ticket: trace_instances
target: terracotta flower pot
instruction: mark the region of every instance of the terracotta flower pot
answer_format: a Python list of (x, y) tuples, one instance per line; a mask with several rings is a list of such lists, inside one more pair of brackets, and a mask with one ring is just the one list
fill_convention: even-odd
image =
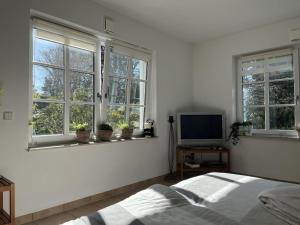
[(90, 139), (90, 135), (91, 131), (76, 131), (76, 140), (80, 143), (88, 143)]
[(98, 130), (97, 135), (98, 139), (102, 141), (109, 141), (111, 140), (113, 131), (107, 130)]
[(122, 129), (121, 139), (122, 137), (122, 139), (126, 139), (127, 140), (132, 138), (133, 134), (133, 129)]

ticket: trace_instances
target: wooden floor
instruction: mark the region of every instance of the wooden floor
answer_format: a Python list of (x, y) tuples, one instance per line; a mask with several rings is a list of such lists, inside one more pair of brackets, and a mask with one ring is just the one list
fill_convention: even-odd
[[(103, 200), (95, 203), (83, 206), (63, 213), (58, 214), (39, 220), (29, 223), (23, 225), (58, 225), (65, 222), (78, 218), (82, 216), (90, 214), (120, 201), (141, 190), (135, 190), (135, 191), (124, 194), (114, 197), (111, 198), (107, 200)], [(165, 182), (161, 183), (161, 184), (169, 186), (174, 184), (176, 182)]]

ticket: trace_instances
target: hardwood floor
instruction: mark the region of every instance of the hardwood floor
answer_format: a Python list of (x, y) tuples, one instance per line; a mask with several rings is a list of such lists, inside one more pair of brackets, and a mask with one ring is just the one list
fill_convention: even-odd
[[(58, 225), (63, 223), (80, 217), (86, 215), (90, 214), (99, 210), (106, 207), (116, 203), (134, 194), (141, 190), (136, 190), (130, 192), (113, 197), (106, 200), (103, 200), (90, 204), (74, 209), (61, 213), (54, 215), (32, 222), (23, 225)], [(161, 182), (161, 184), (169, 186), (174, 184), (176, 182), (169, 182), (163, 181), (165, 182)]]

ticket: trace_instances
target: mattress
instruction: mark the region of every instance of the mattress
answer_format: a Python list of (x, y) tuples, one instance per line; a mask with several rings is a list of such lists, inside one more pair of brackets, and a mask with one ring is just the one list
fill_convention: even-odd
[(170, 187), (162, 185), (154, 185), (124, 200), (90, 215), (65, 223), (64, 225), (161, 225), (165, 224), (180, 225), (236, 225), (243, 224), (248, 225), (252, 224), (259, 225), (286, 225), (287, 223), (267, 211), (260, 203), (257, 197), (264, 190), (276, 187), (293, 185), (293, 184), (262, 179), (254, 177), (224, 173), (209, 173), (204, 175), (195, 177), (178, 183)]

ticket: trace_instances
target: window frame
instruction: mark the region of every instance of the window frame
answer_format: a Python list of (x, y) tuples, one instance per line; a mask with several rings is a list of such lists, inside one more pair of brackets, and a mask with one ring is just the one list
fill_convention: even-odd
[[(103, 80), (102, 82), (101, 59), (102, 59), (101, 50), (102, 46), (105, 46), (105, 51), (110, 49), (108, 47), (114, 42), (109, 38), (95, 31), (89, 30), (85, 33), (94, 35), (96, 39), (96, 50), (94, 53), (94, 101), (93, 103), (94, 107), (94, 122), (93, 126), (95, 134), (97, 131), (97, 125), (102, 122), (106, 122), (106, 116), (107, 98), (104, 97), (106, 84), (105, 73), (105, 69), (110, 67), (109, 54), (104, 53), (104, 63)], [(32, 126), (29, 126), (28, 131), (29, 147), (41, 146), (45, 146), (68, 143), (74, 141), (76, 137), (76, 133), (71, 131), (67, 132), (69, 128), (70, 110), (71, 103), (73, 102), (70, 98), (70, 85), (68, 85), (70, 80), (70, 72), (75, 70), (70, 70), (69, 65), (68, 60), (69, 54), (65, 54), (69, 49), (68, 45), (63, 44), (64, 64), (64, 110), (64, 124), (63, 133), (61, 134), (33, 135), (33, 130)], [(130, 49), (130, 54), (136, 58), (138, 58), (138, 52), (147, 54), (147, 79), (143, 82), (147, 83), (145, 90), (144, 121), (152, 115), (151, 107), (154, 103), (151, 99), (152, 86), (151, 85), (153, 79), (151, 75), (152, 63), (152, 53), (150, 50), (124, 42), (118, 40), (117, 42), (123, 43), (124, 49)], [(28, 126), (33, 116), (32, 106), (34, 102), (32, 88), (34, 60), (33, 61), (34, 49), (33, 43), (34, 41), (34, 29), (36, 28), (34, 25), (33, 19), (30, 19), (29, 33), (30, 33), (29, 42), (29, 93)], [(135, 130), (133, 135), (140, 135), (143, 130)], [(75, 31), (84, 32), (86, 31), (83, 27), (79, 27)], [(55, 26), (56, 23), (46, 18), (45, 21), (51, 23)], [(58, 24), (68, 24), (67, 20), (66, 21), (58, 22)], [(73, 23), (70, 27), (76, 27)], [(67, 27), (66, 25), (66, 29), (73, 29)], [(76, 71), (79, 72), (87, 72), (85, 71)], [(44, 20), (42, 16), (40, 20)], [(91, 74), (91, 71), (86, 73)]]
[[(243, 113), (243, 86), (244, 84), (242, 78), (242, 62), (249, 60), (262, 59), (264, 60), (264, 67), (266, 67), (268, 58), (281, 55), (292, 54), (293, 60), (293, 71), (294, 75), (293, 78), (288, 78), (280, 79), (280, 81), (290, 80), (294, 81), (294, 104), (278, 104), (276, 105), (280, 107), (289, 106), (293, 106), (294, 108), (295, 127), (300, 124), (299, 105), (299, 56), (299, 47), (295, 46), (293, 47), (280, 50), (274, 50), (259, 54), (255, 54), (246, 56), (242, 56), (238, 57), (237, 64), (237, 118), (240, 122), (244, 120)], [(292, 137), (298, 137), (298, 133), (295, 129), (291, 130), (270, 129), (270, 108), (276, 106), (275, 104), (270, 106), (269, 101), (269, 86), (270, 84), (268, 72), (264, 68), (264, 81), (260, 82), (255, 82), (249, 83), (264, 83), (264, 105), (256, 105), (259, 107), (264, 107), (265, 115), (265, 129), (252, 129), (253, 134), (265, 136)], [(256, 107), (254, 104), (253, 107)]]
[[(74, 141), (77, 133), (70, 131), (70, 109), (72, 103), (85, 105), (85, 104), (94, 106), (94, 110), (93, 115), (94, 119), (93, 124), (93, 129), (96, 133), (97, 124), (100, 119), (100, 112), (99, 114), (100, 103), (97, 95), (100, 91), (100, 82), (101, 64), (96, 62), (101, 62), (101, 54), (98, 53), (99, 45), (101, 50), (101, 47), (103, 40), (99, 39), (95, 42), (96, 46), (96, 50), (93, 54), (93, 71), (84, 71), (75, 69), (71, 69), (69, 65), (69, 49), (74, 48), (81, 49), (74, 46), (69, 46), (63, 43), (63, 60), (64, 64), (63, 67), (48, 65), (47, 63), (35, 62), (33, 57), (34, 55), (34, 29), (38, 29), (33, 26), (33, 21), (31, 18), (30, 23), (30, 50), (29, 59), (30, 63), (29, 76), (29, 120), (27, 121), (32, 121), (33, 114), (32, 107), (35, 101), (33, 98), (32, 93), (33, 71), (34, 65), (53, 68), (63, 70), (64, 82), (64, 99), (60, 101), (61, 100), (50, 101), (44, 100), (40, 101), (38, 100), (35, 102), (48, 102), (59, 103), (64, 104), (63, 113), (64, 113), (63, 117), (64, 119), (63, 124), (63, 134), (57, 134), (33, 135), (33, 130), (32, 126), (29, 126), (29, 134), (28, 138), (29, 142), (29, 146), (44, 145), (59, 143), (64, 143)], [(76, 72), (93, 75), (94, 83), (93, 91), (94, 93), (93, 100), (90, 104), (86, 102), (77, 102), (70, 99), (70, 72)], [(51, 41), (55, 43), (55, 41)]]
[[(105, 98), (102, 103), (102, 117), (105, 122), (107, 118), (106, 112), (108, 106), (124, 106), (126, 110), (125, 111), (126, 122), (129, 118), (129, 108), (135, 106), (144, 108), (144, 113), (143, 124), (146, 119), (150, 117), (151, 99), (150, 90), (151, 92), (151, 67), (152, 63), (151, 58), (151, 53), (147, 51), (143, 51), (119, 42), (118, 40), (114, 42), (107, 42), (105, 49), (105, 64), (103, 78), (103, 89), (104, 95), (109, 92), (109, 78), (126, 79), (126, 100), (124, 104), (109, 104), (109, 97)], [(128, 68), (127, 75), (123, 76), (113, 75), (110, 70), (111, 67), (110, 62), (110, 53), (114, 53), (126, 56), (128, 57)], [(130, 101), (131, 92), (130, 94), (132, 81), (140, 81), (145, 83), (145, 94), (144, 105), (136, 104), (131, 104)], [(131, 62), (132, 58), (142, 60), (147, 63), (146, 74), (146, 80), (134, 78), (132, 75), (132, 64)], [(143, 131), (143, 127), (142, 129), (134, 129), (133, 135), (136, 136), (141, 135)]]

